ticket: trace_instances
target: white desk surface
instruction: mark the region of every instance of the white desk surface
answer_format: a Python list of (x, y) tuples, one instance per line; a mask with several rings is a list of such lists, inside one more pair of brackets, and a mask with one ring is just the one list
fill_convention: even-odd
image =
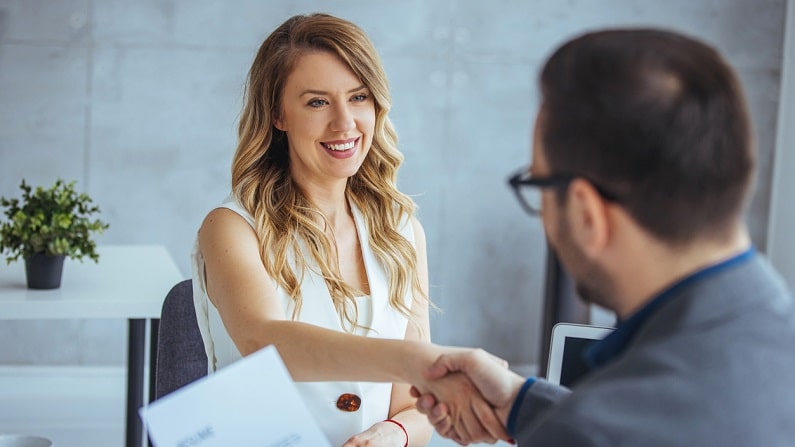
[(168, 251), (162, 245), (102, 245), (98, 247), (99, 263), (85, 257), (82, 262), (67, 258), (64, 263), (61, 288), (52, 290), (27, 290), (23, 259), (7, 265), (4, 258), (0, 258), (0, 320), (39, 319), (80, 319), (111, 318), (134, 319), (159, 318), (163, 301), (170, 288), (184, 278)]

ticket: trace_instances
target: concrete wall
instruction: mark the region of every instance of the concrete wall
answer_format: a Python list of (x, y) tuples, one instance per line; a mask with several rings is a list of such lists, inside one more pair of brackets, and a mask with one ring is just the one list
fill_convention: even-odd
[[(21, 177), (34, 184), (48, 184), (58, 177), (78, 180), (77, 186), (94, 197), (111, 227), (99, 243), (157, 243), (166, 245), (187, 277), (188, 258), (195, 231), (205, 213), (226, 195), (244, 78), (257, 46), (272, 29), (292, 14), (324, 10), (351, 20), (363, 27), (379, 48), (391, 82), (394, 99), (393, 118), (406, 159), (399, 181), (403, 190), (415, 196), (427, 232), (433, 300), (445, 311), (431, 320), (436, 342), (481, 346), (516, 363), (535, 363), (537, 358), (545, 249), (541, 225), (523, 214), (504, 182), (508, 174), (529, 161), (530, 127), (538, 102), (535, 81), (540, 62), (562, 41), (585, 30), (606, 26), (661, 26), (693, 34), (717, 46), (738, 69), (745, 84), (756, 125), (759, 149), (759, 183), (748, 217), (755, 242), (764, 250), (770, 199), (770, 182), (778, 106), (785, 0), (617, 0), (387, 1), (298, 0), (294, 1), (104, 0), (0, 0), (0, 195), (16, 195)], [(125, 323), (118, 321), (0, 322), (0, 364), (123, 364)]]

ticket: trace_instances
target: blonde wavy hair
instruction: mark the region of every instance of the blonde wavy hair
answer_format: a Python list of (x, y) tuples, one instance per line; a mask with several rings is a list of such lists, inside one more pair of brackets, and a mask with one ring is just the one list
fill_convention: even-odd
[[(397, 171), (404, 158), (397, 148), (397, 135), (388, 117), (391, 101), (386, 76), (375, 48), (364, 32), (351, 22), (325, 14), (293, 16), (276, 29), (261, 45), (249, 72), (238, 132), (239, 141), (232, 164), (232, 190), (237, 200), (254, 218), (261, 256), (266, 270), (294, 301), (293, 319), (297, 319), (302, 303), (300, 287), (306, 269), (315, 265), (326, 282), (344, 328), (352, 333), (357, 327), (358, 313), (354, 296), (357, 290), (341, 278), (336, 257), (332, 256), (334, 239), (326, 236), (324, 229), (329, 226), (325, 217), (304, 195), (290, 176), (287, 135), (274, 126), (273, 119), (281, 114), (283, 89), (299, 58), (308, 51), (328, 51), (340, 57), (369, 89), (374, 99), (376, 117), (372, 146), (358, 172), (348, 179), (346, 195), (364, 214), (372, 251), (387, 273), (389, 303), (412, 321), (412, 311), (403, 298), (411, 290), (415, 299), (428, 300), (420, 287), (414, 246), (398, 232), (402, 225), (408, 225), (416, 207), (413, 201), (396, 188)], [(304, 259), (301, 249), (303, 244), (314, 263)]]

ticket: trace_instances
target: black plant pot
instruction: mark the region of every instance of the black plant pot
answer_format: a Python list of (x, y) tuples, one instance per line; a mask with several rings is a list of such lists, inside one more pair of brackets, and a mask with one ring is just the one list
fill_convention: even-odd
[(27, 285), (29, 289), (58, 289), (60, 286), (65, 255), (58, 255), (52, 256), (41, 253), (37, 253), (25, 259)]

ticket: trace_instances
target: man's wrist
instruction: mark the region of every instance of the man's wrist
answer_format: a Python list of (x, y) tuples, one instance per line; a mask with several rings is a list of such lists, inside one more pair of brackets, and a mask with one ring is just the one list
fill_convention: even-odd
[(507, 431), (510, 436), (514, 436), (516, 423), (521, 405), (525, 395), (528, 390), (537, 380), (533, 377), (523, 379), (517, 376), (519, 381), (515, 382), (514, 391), (508, 404), (505, 408), (501, 408), (503, 411), (507, 409), (505, 420), (498, 412), (498, 416), (503, 420)]

